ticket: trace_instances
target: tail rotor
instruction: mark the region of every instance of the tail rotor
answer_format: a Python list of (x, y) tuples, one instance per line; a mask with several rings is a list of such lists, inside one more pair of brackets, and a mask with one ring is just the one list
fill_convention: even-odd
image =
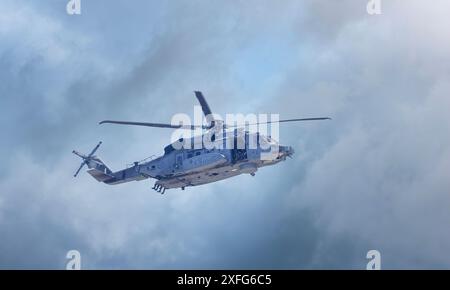
[(77, 176), (81, 170), (94, 156), (93, 156), (102, 143), (101, 140), (91, 152), (90, 154), (86, 156), (86, 155), (80, 153), (74, 150), (73, 149), (72, 153), (82, 158), (83, 160), (78, 169), (74, 175), (74, 177), (78, 177)]

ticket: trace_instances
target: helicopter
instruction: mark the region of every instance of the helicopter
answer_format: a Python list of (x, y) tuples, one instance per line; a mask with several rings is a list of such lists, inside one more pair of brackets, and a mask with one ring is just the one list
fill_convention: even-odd
[[(162, 194), (168, 189), (180, 188), (183, 190), (187, 187), (196, 186), (215, 182), (242, 174), (249, 174), (253, 177), (259, 168), (274, 165), (294, 155), (294, 149), (290, 146), (281, 145), (270, 136), (244, 129), (236, 125), (227, 125), (221, 120), (215, 118), (202, 92), (194, 91), (195, 95), (200, 105), (207, 125), (191, 125), (124, 121), (104, 120), (98, 124), (114, 124), (190, 130), (202, 129), (207, 131), (199, 138), (181, 138), (164, 147), (164, 155), (157, 157), (153, 156), (144, 160), (135, 162), (127, 168), (114, 172), (98, 157), (94, 155), (102, 143), (98, 143), (88, 155), (83, 154), (73, 149), (73, 153), (81, 158), (82, 162), (73, 177), (76, 177), (84, 166), (88, 167), (87, 172), (98, 181), (110, 185), (115, 185), (133, 181), (139, 181), (151, 178), (156, 180), (152, 189)], [(279, 120), (253, 124), (254, 125), (291, 122), (328, 120), (332, 119), (328, 117), (320, 117), (318, 118), (304, 118)], [(215, 144), (219, 144), (224, 146), (205, 146), (205, 135)]]

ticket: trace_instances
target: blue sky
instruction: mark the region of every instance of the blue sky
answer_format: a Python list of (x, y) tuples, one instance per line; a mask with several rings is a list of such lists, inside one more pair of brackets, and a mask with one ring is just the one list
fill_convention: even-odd
[[(450, 258), (449, 209), (450, 136), (449, 132), (450, 42), (448, 35), (450, 4), (446, 1), (383, 1), (383, 15), (371, 16), (366, 13), (366, 2), (357, 0), (253, 1), (82, 1), (82, 15), (66, 15), (64, 0), (34, 1), (0, 0), (0, 120), (3, 124), (0, 144), (0, 268), (65, 268), (67, 250), (78, 249), (82, 257), (82, 267), (91, 269), (256, 268), (296, 269), (326, 268), (365, 269), (367, 250), (380, 250), (383, 268), (450, 268)], [(71, 150), (89, 151), (101, 139), (104, 143), (98, 153), (111, 168), (117, 170), (134, 161), (158, 153), (170, 140), (171, 130), (96, 125), (101, 119), (119, 119), (167, 123), (175, 112), (193, 114), (194, 90), (203, 90), (213, 111), (223, 115), (230, 113), (279, 113), (281, 118), (320, 116), (332, 116), (333, 122), (282, 125), (281, 143), (292, 145), (296, 152), (294, 159), (259, 171), (255, 177), (243, 176), (205, 186), (189, 188), (184, 191), (172, 190), (161, 196), (152, 191), (153, 181), (135, 182), (117, 186), (100, 185), (86, 173), (75, 179), (71, 176), (79, 164)]]

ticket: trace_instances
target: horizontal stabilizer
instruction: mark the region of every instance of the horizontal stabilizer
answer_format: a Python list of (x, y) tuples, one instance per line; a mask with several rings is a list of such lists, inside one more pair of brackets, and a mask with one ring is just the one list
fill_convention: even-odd
[(98, 181), (101, 182), (107, 181), (106, 180), (114, 178), (114, 176), (100, 170), (93, 168), (86, 171)]

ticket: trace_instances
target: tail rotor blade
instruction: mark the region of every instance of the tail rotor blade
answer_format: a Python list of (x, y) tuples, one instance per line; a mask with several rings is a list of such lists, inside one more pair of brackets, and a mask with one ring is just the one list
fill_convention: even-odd
[(83, 167), (83, 166), (88, 164), (89, 161), (93, 159), (93, 154), (95, 153), (102, 143), (101, 140), (91, 152), (90, 154), (86, 156), (87, 155), (82, 154), (77, 151), (73, 150), (72, 153), (82, 158), (83, 160), (80, 166), (74, 175), (74, 177), (78, 177), (77, 176)]
[(102, 141), (100, 141), (97, 145), (91, 152), (88, 156), (88, 158), (91, 157), (93, 157), (91, 156), (95, 153), (102, 143)]
[(86, 163), (88, 161), (83, 161), (78, 169), (74, 175), (74, 177), (78, 177), (77, 176), (83, 167)]
[(89, 158), (88, 157), (81, 153), (77, 151), (73, 150), (72, 153), (78, 156), (83, 159)]

